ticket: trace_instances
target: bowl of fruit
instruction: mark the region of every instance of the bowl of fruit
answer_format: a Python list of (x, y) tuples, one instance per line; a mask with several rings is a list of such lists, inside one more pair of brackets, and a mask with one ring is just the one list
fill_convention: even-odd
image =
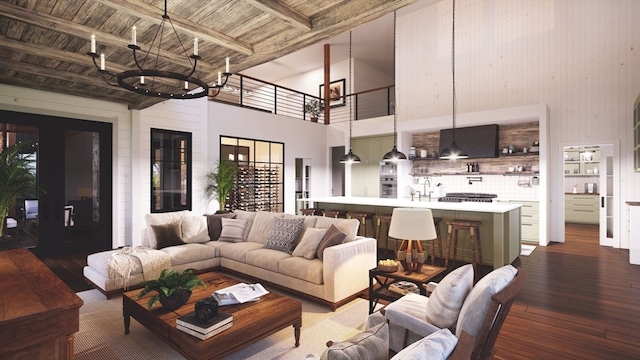
[(396, 272), (398, 269), (398, 262), (395, 260), (389, 259), (385, 259), (383, 260), (379, 260), (378, 263), (378, 268), (380, 271), (392, 273), (390, 272)]

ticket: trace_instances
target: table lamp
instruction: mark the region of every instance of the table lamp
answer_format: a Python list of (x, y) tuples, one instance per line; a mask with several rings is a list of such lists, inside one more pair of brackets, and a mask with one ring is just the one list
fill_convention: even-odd
[(402, 239), (402, 243), (397, 251), (397, 257), (407, 274), (414, 272), (419, 272), (424, 263), (426, 256), (420, 242), (422, 240), (435, 240), (437, 236), (432, 214), (431, 209), (405, 208), (394, 208), (392, 215), (388, 236), (398, 239)]

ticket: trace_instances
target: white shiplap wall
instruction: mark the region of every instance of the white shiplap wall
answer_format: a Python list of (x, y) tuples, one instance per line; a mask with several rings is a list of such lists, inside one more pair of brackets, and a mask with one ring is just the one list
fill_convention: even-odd
[[(640, 200), (640, 175), (632, 171), (632, 105), (640, 90), (640, 0), (465, 0), (456, 2), (456, 83), (458, 112), (465, 113), (539, 103), (547, 103), (550, 109), (549, 138), (540, 140), (550, 143), (550, 197), (551, 241), (563, 241), (562, 170), (563, 146), (579, 144), (614, 144), (617, 172), (614, 190), (619, 200), (614, 209), (619, 228), (617, 239), (621, 247), (628, 247), (628, 221), (625, 200)], [(429, 118), (451, 114), (451, 1), (446, 0), (404, 15), (398, 19), (398, 41), (397, 80), (400, 121)]]

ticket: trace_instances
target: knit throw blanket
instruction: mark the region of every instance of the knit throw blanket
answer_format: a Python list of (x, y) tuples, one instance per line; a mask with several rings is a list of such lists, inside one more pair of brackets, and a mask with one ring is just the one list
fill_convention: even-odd
[(128, 284), (131, 273), (136, 261), (139, 261), (142, 267), (142, 274), (145, 281), (156, 279), (160, 276), (162, 270), (172, 268), (169, 255), (161, 251), (153, 249), (141, 247), (124, 247), (120, 252), (114, 253), (108, 261), (108, 274), (110, 278), (114, 279), (117, 286), (123, 286), (125, 290), (128, 289)]

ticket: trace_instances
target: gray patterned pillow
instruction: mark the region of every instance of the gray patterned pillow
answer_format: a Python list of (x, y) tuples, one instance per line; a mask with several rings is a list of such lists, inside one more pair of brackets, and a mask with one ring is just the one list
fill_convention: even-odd
[(296, 241), (304, 223), (304, 219), (286, 219), (276, 218), (267, 241), (265, 244), (264, 248), (282, 251), (291, 254), (296, 245)]

